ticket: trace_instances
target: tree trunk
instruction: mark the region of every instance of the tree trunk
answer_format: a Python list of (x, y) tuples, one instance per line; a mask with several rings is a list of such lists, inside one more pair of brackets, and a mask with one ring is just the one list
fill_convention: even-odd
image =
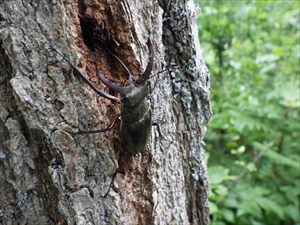
[[(209, 75), (202, 56), (197, 35), (196, 17), (193, 1), (175, 0), (145, 1), (79, 0), (78, 2), (57, 0), (6, 0), (0, 2), (0, 188), (0, 224), (208, 224), (209, 209), (208, 202), (209, 186), (202, 139), (205, 133), (205, 127), (201, 125), (207, 122), (211, 116), (209, 97)], [(131, 155), (122, 150), (119, 130), (121, 125), (119, 119), (113, 129), (103, 133), (80, 135), (72, 135), (66, 131), (90, 130), (105, 128), (114, 120), (116, 114), (120, 112), (119, 104), (99, 96), (77, 76), (73, 74), (71, 66), (54, 51), (51, 46), (64, 55), (96, 84), (100, 89), (113, 95), (117, 94), (98, 81), (95, 69), (96, 65), (104, 76), (122, 85), (126, 84), (129, 75), (109, 52), (113, 51), (124, 62), (135, 78), (145, 70), (149, 57), (146, 44), (148, 37), (152, 42), (155, 54), (152, 75), (168, 67), (170, 72), (160, 73), (150, 79), (152, 94), (150, 101), (154, 123), (159, 123), (161, 138), (157, 129), (153, 128), (149, 142), (141, 154)], [(156, 79), (161, 79), (154, 89)]]

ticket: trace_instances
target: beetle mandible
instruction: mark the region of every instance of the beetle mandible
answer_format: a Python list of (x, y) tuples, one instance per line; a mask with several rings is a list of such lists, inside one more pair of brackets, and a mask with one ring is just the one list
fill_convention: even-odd
[(80, 71), (77, 66), (73, 65), (66, 57), (51, 47), (53, 50), (63, 57), (73, 69), (76, 74), (80, 77), (98, 94), (108, 99), (121, 103), (121, 113), (117, 115), (116, 119), (111, 125), (106, 128), (101, 130), (81, 131), (75, 133), (68, 132), (72, 134), (82, 134), (103, 132), (112, 129), (117, 119), (121, 116), (121, 128), (120, 135), (122, 143), (122, 148), (129, 153), (134, 155), (140, 153), (145, 147), (150, 136), (152, 123), (151, 113), (151, 109), (147, 100), (149, 82), (148, 81), (153, 65), (154, 53), (151, 41), (148, 38), (147, 44), (146, 42), (149, 52), (149, 59), (145, 72), (135, 81), (134, 81), (128, 69), (122, 61), (117, 56), (113, 55), (121, 64), (129, 74), (128, 86), (122, 86), (105, 78), (100, 71), (96, 69), (99, 79), (108, 87), (122, 95), (121, 99), (118, 98), (100, 90), (89, 80), (87, 76)]

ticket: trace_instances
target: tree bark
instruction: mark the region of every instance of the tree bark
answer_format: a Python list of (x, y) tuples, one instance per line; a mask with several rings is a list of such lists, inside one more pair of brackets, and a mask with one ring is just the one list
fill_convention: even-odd
[[(0, 224), (199, 224), (204, 225), (208, 224), (209, 209), (208, 202), (209, 186), (203, 146), (203, 139), (206, 129), (204, 125), (211, 117), (209, 98), (209, 75), (202, 56), (197, 35), (196, 16), (193, 1), (175, 0), (144, 1), (82, 0), (77, 1), (63, 0), (12, 0), (0, 2), (0, 220)], [(162, 138), (154, 127), (149, 142), (142, 152), (134, 156), (122, 151), (119, 129), (120, 124), (119, 120), (111, 131), (96, 134), (72, 135), (66, 131), (102, 129), (109, 125), (120, 110), (118, 104), (99, 96), (79, 78), (73, 74), (70, 65), (51, 49), (51, 46), (63, 54), (95, 83), (101, 90), (115, 94), (98, 81), (95, 70), (96, 66), (108, 78), (122, 85), (126, 84), (129, 75), (108, 51), (114, 51), (136, 78), (144, 71), (149, 58), (146, 42), (149, 37), (152, 42), (155, 54), (153, 74), (169, 67), (168, 72), (158, 74), (150, 79), (153, 94), (150, 99), (153, 117), (153, 121), (159, 124)], [(161, 79), (155, 86), (156, 79)]]

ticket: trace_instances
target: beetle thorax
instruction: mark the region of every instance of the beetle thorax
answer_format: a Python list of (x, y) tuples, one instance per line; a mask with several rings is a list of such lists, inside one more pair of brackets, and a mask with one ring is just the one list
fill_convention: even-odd
[(132, 91), (122, 98), (121, 105), (121, 112), (122, 120), (129, 122), (138, 120), (144, 116), (144, 115), (147, 111), (149, 107), (146, 96), (147, 96), (148, 92), (148, 84), (146, 83), (143, 85), (141, 85), (132, 87)]

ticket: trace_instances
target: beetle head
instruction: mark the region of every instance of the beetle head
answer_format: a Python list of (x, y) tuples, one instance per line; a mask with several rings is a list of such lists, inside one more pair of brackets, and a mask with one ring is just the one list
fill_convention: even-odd
[(145, 83), (145, 82), (141, 85), (136, 84), (133, 80), (127, 87), (131, 87), (130, 88), (131, 91), (127, 93), (124, 97), (121, 98), (122, 103), (126, 104), (130, 104), (130, 106), (134, 106), (137, 105), (145, 99), (148, 94), (148, 82)]
[(150, 40), (151, 39), (148, 39), (147, 44), (149, 52), (149, 59), (147, 67), (143, 74), (135, 81), (132, 80), (132, 77), (128, 69), (125, 65), (118, 57), (114, 55), (121, 64), (129, 74), (128, 84), (130, 85), (126, 86), (122, 86), (111, 81), (107, 79), (102, 75), (98, 69), (97, 68), (97, 73), (99, 77), (100, 80), (107, 86), (113, 90), (125, 96), (120, 100), (124, 103), (129, 101), (130, 105), (133, 106), (145, 99), (148, 94), (148, 80), (152, 70), (153, 64), (154, 53), (152, 44)]

